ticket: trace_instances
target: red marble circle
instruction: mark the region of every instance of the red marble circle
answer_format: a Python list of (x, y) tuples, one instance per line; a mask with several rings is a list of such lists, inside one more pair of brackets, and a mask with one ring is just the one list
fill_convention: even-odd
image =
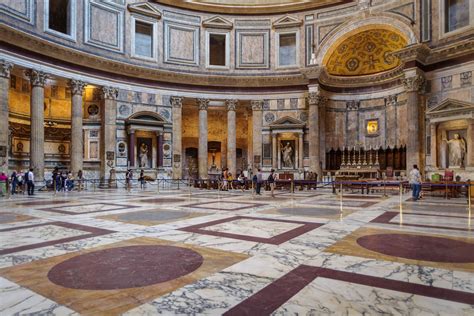
[(155, 246), (131, 246), (107, 249), (77, 256), (56, 265), (48, 273), (49, 280), (58, 285), (68, 288), (90, 290), (110, 290), (142, 287), (172, 280), (193, 272), (200, 267), (203, 262), (203, 257), (198, 253), (190, 249), (171, 246), (153, 245)]
[(408, 259), (438, 262), (461, 263), (470, 263), (474, 262), (474, 244), (446, 238), (417, 235), (393, 234), (379, 234), (364, 236), (357, 239), (357, 243), (361, 246), (369, 250), (383, 254)]

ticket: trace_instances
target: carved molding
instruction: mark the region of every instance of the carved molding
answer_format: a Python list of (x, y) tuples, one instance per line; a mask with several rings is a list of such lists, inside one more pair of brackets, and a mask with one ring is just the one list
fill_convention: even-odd
[(104, 99), (115, 100), (117, 99), (118, 95), (118, 88), (112, 87), (102, 87), (101, 91)]
[(11, 73), (11, 69), (13, 68), (13, 64), (4, 60), (0, 60), (0, 77), (7, 78), (9, 78)]
[(418, 61), (422, 63), (426, 63), (427, 59), (431, 52), (431, 50), (427, 45), (423, 44), (415, 44), (407, 46), (407, 47), (392, 53), (390, 54), (397, 57), (403, 62)]
[(309, 105), (314, 106), (325, 106), (327, 103), (328, 102), (328, 98), (324, 96), (323, 96), (318, 92), (310, 92), (308, 96), (308, 101)]
[(358, 88), (363, 87), (373, 86), (390, 82), (394, 82), (403, 78), (404, 72), (403, 65), (401, 65), (394, 69), (377, 74), (361, 76), (357, 76), (357, 78), (346, 76), (337, 76), (331, 75), (324, 71), (322, 71), (319, 78), (321, 83), (328, 86), (339, 87), (349, 87), (347, 88), (356, 87)]
[(289, 15), (287, 15), (278, 19), (273, 23), (273, 27), (276, 29), (281, 28), (287, 28), (298, 27), (302, 25), (303, 23), (303, 21), (302, 20)]
[(80, 80), (71, 79), (69, 82), (69, 86), (71, 90), (71, 94), (74, 95), (82, 95), (87, 84), (87, 83), (84, 82)]
[(390, 95), (384, 100), (386, 101), (386, 105), (389, 106), (397, 106), (398, 102), (398, 95)]
[(182, 97), (173, 96), (170, 98), (170, 102), (173, 108), (182, 108), (182, 106), (184, 98)]
[(226, 106), (228, 111), (235, 111), (238, 103), (238, 100), (234, 99), (229, 99), (224, 102), (226, 102)]
[(423, 92), (426, 85), (426, 80), (423, 75), (419, 74), (417, 74), (417, 75), (403, 79), (403, 83), (406, 91), (409, 92), (416, 92), (421, 93)]
[(25, 71), (25, 75), (29, 78), (30, 81), (32, 86), (44, 87), (45, 84), (47, 79), (49, 79), (49, 75), (46, 73), (45, 72), (32, 69)]
[(210, 100), (208, 99), (197, 99), (197, 103), (198, 103), (199, 110), (207, 110), (209, 105)]
[(251, 106), (253, 111), (261, 111), (263, 110), (263, 106), (264, 102), (263, 100), (251, 100)]
[(346, 109), (349, 111), (355, 111), (359, 110), (360, 106), (360, 102), (361, 101), (357, 100), (346, 101)]
[(160, 19), (162, 16), (162, 12), (149, 3), (145, 2), (139, 2), (141, 3), (129, 4), (127, 7), (130, 12), (133, 12), (147, 16), (157, 19)]
[(218, 16), (214, 16), (210, 18), (203, 21), (202, 24), (203, 27), (211, 28), (224, 29), (232, 29), (234, 24), (230, 21), (222, 17)]

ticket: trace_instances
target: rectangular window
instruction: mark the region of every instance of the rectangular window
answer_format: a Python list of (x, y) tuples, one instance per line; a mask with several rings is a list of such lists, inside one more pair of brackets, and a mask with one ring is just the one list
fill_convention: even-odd
[(135, 21), (135, 55), (146, 57), (153, 58), (153, 25), (139, 21)]
[(464, 27), (468, 26), (470, 22), (470, 0), (445, 0), (445, 25), (444, 23), (446, 33), (451, 32)]
[(48, 17), (48, 28), (57, 32), (69, 35), (71, 35), (71, 12), (70, 7), (71, 5), (70, 0), (49, 0)]
[(285, 67), (286, 66), (294, 66), (297, 64), (296, 43), (296, 33), (289, 33), (287, 34), (279, 34), (279, 53), (278, 51), (279, 57), (279, 66)]
[(209, 66), (217, 66), (226, 67), (226, 59), (227, 54), (226, 49), (226, 38), (227, 38), (226, 34), (209, 34)]

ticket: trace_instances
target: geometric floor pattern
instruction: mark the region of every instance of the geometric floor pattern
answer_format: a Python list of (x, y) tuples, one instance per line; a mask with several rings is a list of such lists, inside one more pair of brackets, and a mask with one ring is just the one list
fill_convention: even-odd
[(408, 195), (391, 197), (345, 193), (342, 198), (323, 189), (291, 192), (277, 191), (274, 199), (266, 191), (260, 197), (239, 190), (224, 192), (185, 189), (169, 191), (135, 190), (131, 192), (119, 189), (93, 192), (39, 193), (33, 198), (21, 195), (0, 202), (0, 315), (268, 315), (474, 315), (474, 216), (463, 198), (449, 200), (427, 197), (417, 202), (411, 202)]

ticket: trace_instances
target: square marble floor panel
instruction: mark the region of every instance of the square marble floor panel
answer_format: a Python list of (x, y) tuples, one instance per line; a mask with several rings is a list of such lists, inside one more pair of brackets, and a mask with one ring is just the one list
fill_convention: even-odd
[(96, 203), (94, 204), (86, 204), (70, 206), (65, 206), (49, 208), (43, 208), (37, 210), (69, 215), (86, 214), (104, 212), (122, 210), (130, 208), (136, 208), (137, 206), (132, 205), (128, 205), (108, 203)]
[(198, 203), (183, 205), (182, 207), (202, 209), (216, 210), (223, 211), (235, 211), (254, 208), (266, 205), (265, 204), (253, 203), (243, 202), (221, 201), (216, 202), (210, 202)]
[(333, 245), (328, 248), (324, 251), (333, 253), (354, 256), (419, 265), (444, 269), (474, 272), (474, 238), (453, 237), (441, 235), (421, 233), (414, 233), (397, 230), (385, 229), (367, 228), (363, 227), (358, 229)]
[[(367, 208), (373, 206), (379, 202), (368, 201), (352, 200), (351, 200), (343, 198), (342, 203), (343, 207), (363, 208)], [(316, 199), (318, 200), (314, 200), (301, 202), (301, 204), (309, 205), (328, 206), (340, 206), (341, 204), (340, 200), (338, 199)]]
[(306, 233), (323, 225), (319, 223), (313, 223), (297, 221), (240, 216), (239, 216), (228, 218), (182, 228), (180, 230), (188, 232), (221, 237), (278, 245)]
[(0, 246), (0, 255), (4, 255), (53, 245), (107, 234), (113, 231), (108, 230), (62, 222), (50, 222), (47, 223), (9, 228), (0, 230), (0, 239), (2, 242)]
[(71, 253), (14, 267), (1, 269), (0, 276), (84, 315), (117, 315), (198, 280), (220, 271), (249, 257), (244, 255), (195, 246), (175, 243), (153, 238), (140, 237), (76, 253)]
[(315, 218), (321, 218), (333, 220), (340, 220), (345, 217), (355, 212), (354, 210), (343, 209), (342, 213), (339, 208), (318, 207), (314, 207), (304, 206), (294, 205), (296, 206), (280, 207), (274, 209), (261, 212), (263, 214), (272, 214), (286, 216), (308, 217)]
[(209, 215), (202, 213), (197, 213), (181, 211), (165, 209), (152, 209), (154, 210), (149, 210), (109, 215), (97, 217), (98, 219), (102, 219), (145, 226), (153, 226), (161, 224), (184, 220), (196, 217)]

